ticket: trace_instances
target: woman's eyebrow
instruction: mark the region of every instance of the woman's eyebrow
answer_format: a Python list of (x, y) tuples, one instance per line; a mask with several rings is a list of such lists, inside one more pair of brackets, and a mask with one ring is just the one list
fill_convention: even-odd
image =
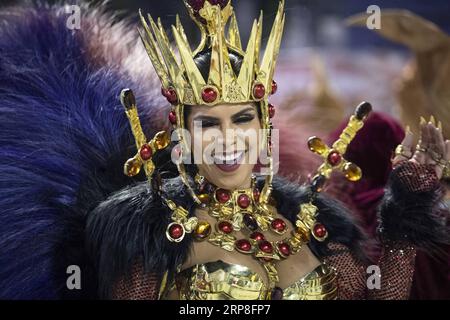
[[(204, 115), (198, 115), (193, 118), (193, 121), (206, 121), (204, 120), (213, 121), (219, 121), (220, 119), (216, 117)], [(236, 118), (250, 111), (256, 112), (255, 111), (253, 107), (249, 107), (236, 113), (231, 116), (232, 118)]]
[(233, 119), (238, 117), (250, 111), (256, 112), (255, 111), (253, 107), (249, 107), (236, 113), (231, 116), (232, 119), (233, 117)]
[(218, 118), (210, 116), (203, 115), (199, 115), (193, 118), (194, 121), (203, 121), (207, 120), (212, 121), (218, 121)]

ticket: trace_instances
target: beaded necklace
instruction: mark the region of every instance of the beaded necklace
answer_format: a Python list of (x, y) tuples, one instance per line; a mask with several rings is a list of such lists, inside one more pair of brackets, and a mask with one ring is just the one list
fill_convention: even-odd
[[(200, 221), (195, 217), (187, 218), (187, 211), (173, 206), (175, 222), (168, 226), (167, 236), (169, 240), (177, 242), (184, 237), (184, 233), (191, 233), (196, 241), (206, 241), (229, 252), (235, 251), (247, 255), (251, 255), (263, 265), (269, 280), (269, 298), (279, 296), (283, 291), (275, 285), (279, 282), (278, 274), (275, 263), (297, 253), (309, 241), (311, 233), (318, 241), (324, 241), (328, 235), (324, 226), (316, 221), (317, 207), (310, 203), (302, 204), (295, 223), (295, 227), (290, 236), (278, 241), (268, 241), (263, 233), (271, 232), (278, 235), (286, 234), (287, 226), (284, 220), (276, 217), (275, 209), (270, 205), (259, 203), (259, 196), (260, 192), (255, 183), (254, 177), (252, 177), (251, 187), (247, 189), (239, 189), (231, 191), (215, 187), (197, 176), (196, 180), (199, 184), (199, 197), (202, 201), (202, 207), (207, 209), (210, 216), (216, 219), (214, 227), (208, 221)], [(241, 230), (247, 237), (238, 239), (234, 233)]]

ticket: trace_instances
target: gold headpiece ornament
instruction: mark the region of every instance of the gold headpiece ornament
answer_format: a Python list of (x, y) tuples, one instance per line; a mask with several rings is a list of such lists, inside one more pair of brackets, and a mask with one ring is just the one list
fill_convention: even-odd
[[(193, 52), (177, 15), (176, 24), (172, 26), (172, 31), (178, 53), (182, 61), (178, 62), (165, 31), (159, 18), (157, 24), (149, 14), (148, 23), (140, 12), (141, 21), (144, 31), (140, 33), (141, 37), (151, 61), (162, 83), (163, 93), (172, 104), (199, 105), (213, 105), (223, 103), (244, 103), (252, 101), (260, 101), (267, 98), (271, 91), (273, 78), (274, 70), (279, 51), (285, 18), (283, 11), (284, 5), (284, 0), (280, 2), (277, 13), (263, 58), (259, 62), (262, 28), (262, 12), (258, 21), (254, 21), (249, 40), (245, 51), (243, 51), (237, 22), (230, 0), (213, 1), (183, 0), (192, 18), (199, 27), (201, 32), (201, 42)], [(211, 50), (211, 60), (208, 79), (204, 79), (193, 58), (200, 52)], [(229, 57), (229, 52), (234, 52), (243, 57), (242, 66), (238, 75), (233, 70)]]
[[(259, 60), (262, 28), (262, 13), (258, 21), (254, 22), (249, 41), (245, 53), (242, 49), (236, 19), (229, 0), (184, 0), (189, 12), (199, 27), (202, 35), (200, 45), (192, 52), (178, 17), (172, 29), (181, 60), (179, 64), (159, 19), (157, 23), (149, 16), (150, 26), (140, 13), (143, 30), (141, 37), (149, 56), (162, 83), (162, 93), (173, 106), (168, 118), (174, 129), (184, 129), (184, 105), (209, 105), (257, 102), (261, 112), (261, 127), (266, 130), (264, 145), (267, 153), (269, 172), (255, 206), (259, 212), (270, 212), (269, 203), (273, 176), (271, 150), (271, 119), (274, 114), (274, 107), (268, 103), (268, 96), (276, 91), (277, 85), (272, 79), (277, 58), (284, 24), (283, 0), (280, 4), (261, 64)], [(345, 160), (343, 156), (348, 145), (361, 127), (371, 108), (370, 104), (362, 103), (358, 108), (341, 135), (330, 149), (319, 139), (314, 137), (309, 140), (309, 148), (322, 156), (324, 160), (312, 182), (310, 202), (300, 205), (296, 230), (288, 241), (294, 253), (308, 240), (311, 234), (319, 241), (324, 241), (327, 236), (326, 228), (315, 220), (318, 209), (313, 203), (314, 198), (320, 191), (334, 169), (342, 170), (350, 180), (358, 180), (361, 176), (360, 169)], [(126, 111), (136, 143), (137, 151), (136, 155), (127, 161), (124, 168), (126, 174), (130, 176), (137, 175), (143, 167), (148, 178), (152, 179), (155, 167), (152, 158), (155, 153), (169, 146), (170, 140), (167, 132), (159, 132), (148, 143), (141, 126), (133, 93), (130, 89), (124, 89), (121, 94), (121, 101)], [(189, 217), (189, 211), (160, 194), (168, 207), (172, 212), (171, 221), (166, 230), (166, 236), (170, 241), (181, 242), (186, 234), (204, 228), (205, 224), (198, 221), (197, 217)], [(208, 79), (204, 79), (194, 60), (196, 54), (203, 51), (211, 51), (211, 59)], [(177, 162), (180, 177), (196, 203), (203, 203), (191, 187), (182, 161)], [(235, 74), (230, 62), (229, 54), (232, 50), (242, 56), (243, 60), (239, 74)], [(173, 149), (181, 156), (190, 149), (184, 136), (184, 130), (177, 130), (181, 149)], [(272, 284), (276, 282), (277, 274), (274, 266), (270, 263), (264, 265), (267, 271)], [(223, 237), (210, 240), (223, 247), (229, 249), (228, 244), (222, 245)], [(261, 218), (260, 228), (266, 229), (268, 219), (267, 221)], [(229, 21), (227, 38), (224, 31)], [(265, 89), (270, 87), (270, 92)]]
[[(162, 93), (173, 106), (169, 114), (169, 120), (175, 129), (185, 129), (183, 105), (209, 105), (257, 102), (261, 112), (261, 126), (267, 132), (262, 143), (267, 151), (268, 173), (265, 185), (261, 193), (261, 202), (266, 203), (270, 195), (273, 172), (270, 142), (271, 118), (274, 114), (274, 106), (268, 103), (268, 96), (276, 92), (277, 86), (273, 76), (282, 36), (285, 18), (284, 11), (284, 0), (280, 1), (278, 9), (262, 60), (260, 62), (260, 53), (262, 29), (262, 12), (258, 21), (254, 21), (248, 44), (245, 51), (242, 49), (240, 35), (236, 18), (230, 0), (183, 0), (190, 15), (201, 31), (201, 40), (196, 50), (192, 50), (178, 16), (172, 30), (179, 58), (178, 60), (159, 18), (156, 23), (150, 15), (147, 20), (140, 14), (143, 30), (140, 35), (153, 66), (162, 83)], [(146, 147), (144, 154), (152, 153), (157, 136), (149, 144), (145, 144), (137, 113), (135, 105), (129, 103), (126, 109), (137, 143), (138, 150)], [(154, 167), (138, 154), (128, 161), (125, 167), (126, 174), (133, 175), (139, 172), (138, 167), (144, 166), (147, 175), (150, 179)], [(211, 51), (211, 58), (208, 79), (204, 79), (194, 60), (197, 53)], [(183, 161), (177, 163), (180, 176), (195, 202), (201, 203), (189, 183)], [(184, 130), (178, 130), (181, 149), (177, 150), (181, 159), (191, 150), (184, 136)], [(231, 51), (243, 58), (239, 73), (235, 74), (229, 57)], [(132, 96), (131, 90), (125, 90), (121, 96)]]

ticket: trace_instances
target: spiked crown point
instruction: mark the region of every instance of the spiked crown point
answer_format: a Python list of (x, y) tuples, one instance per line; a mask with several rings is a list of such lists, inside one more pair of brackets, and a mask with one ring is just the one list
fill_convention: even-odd
[[(180, 58), (178, 59), (172, 47), (167, 34), (159, 19), (156, 23), (150, 15), (146, 20), (139, 11), (142, 28), (140, 35), (148, 55), (162, 84), (163, 91), (170, 89), (175, 91), (177, 98), (175, 104), (192, 105), (214, 105), (222, 103), (245, 103), (266, 100), (271, 91), (273, 76), (282, 36), (285, 18), (284, 13), (284, 0), (280, 1), (278, 9), (263, 57), (260, 62), (262, 23), (262, 13), (258, 20), (254, 21), (249, 39), (245, 51), (243, 50), (236, 15), (231, 4), (231, 0), (183, 0), (189, 14), (201, 31), (201, 42), (193, 52), (178, 16), (175, 24), (171, 28), (176, 49)], [(194, 60), (198, 52), (211, 50), (211, 60), (208, 79), (204, 79)], [(234, 52), (242, 56), (243, 61), (239, 74), (234, 73), (229, 57), (229, 52)]]

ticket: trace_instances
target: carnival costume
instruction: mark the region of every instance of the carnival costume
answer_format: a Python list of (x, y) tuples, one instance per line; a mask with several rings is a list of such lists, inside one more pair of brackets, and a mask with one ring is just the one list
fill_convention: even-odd
[[(400, 299), (408, 297), (414, 270), (414, 260), (417, 246), (431, 251), (436, 244), (448, 241), (447, 231), (436, 211), (440, 208), (440, 184), (432, 167), (407, 161), (399, 163), (390, 175), (386, 193), (380, 205), (380, 236), (383, 246), (379, 266), (382, 274), (380, 290), (367, 287), (367, 263), (363, 248), (366, 238), (342, 204), (320, 193), (333, 171), (341, 171), (351, 182), (361, 178), (361, 170), (344, 157), (348, 145), (362, 126), (371, 109), (369, 102), (360, 104), (338, 139), (329, 147), (317, 137), (309, 138), (308, 147), (325, 160), (309, 184), (301, 186), (273, 174), (271, 135), (275, 107), (269, 103), (269, 96), (276, 93), (277, 85), (273, 78), (284, 26), (284, 0), (280, 3), (264, 53), (260, 61), (262, 16), (253, 25), (246, 49), (242, 48), (236, 17), (230, 1), (191, 1), (185, 2), (188, 11), (201, 31), (201, 45), (192, 50), (178, 17), (172, 31), (178, 52), (173, 51), (162, 23), (142, 16), (141, 38), (162, 85), (161, 93), (172, 106), (167, 118), (173, 129), (155, 132), (156, 127), (148, 129), (142, 119), (148, 119), (148, 113), (138, 114), (137, 101), (131, 89), (122, 90), (120, 98), (130, 125), (126, 127), (125, 118), (116, 110), (91, 109), (93, 104), (105, 106), (112, 101), (111, 90), (129, 86), (126, 77), (106, 77), (98, 70), (99, 81), (106, 78), (108, 82), (93, 88), (91, 105), (79, 100), (88, 112), (77, 111), (86, 132), (72, 129), (71, 118), (65, 118), (65, 112), (75, 107), (56, 109), (56, 116), (48, 112), (49, 125), (37, 126), (38, 133), (44, 131), (47, 138), (53, 136), (53, 145), (28, 138), (24, 143), (46, 152), (53, 150), (53, 158), (46, 154), (31, 164), (11, 166), (25, 151), (11, 125), (3, 129), (9, 138), (2, 148), (7, 156), (2, 162), (2, 169), (11, 175), (3, 183), (14, 181), (26, 171), (46, 176), (56, 170), (48, 189), (39, 183), (40, 191), (26, 187), (21, 199), (34, 190), (32, 213), (46, 213), (32, 218), (39, 222), (35, 233), (23, 224), (15, 225), (22, 240), (28, 231), (49, 242), (53, 239), (65, 239), (46, 251), (37, 250), (37, 254), (48, 259), (48, 265), (40, 265), (42, 274), (14, 283), (15, 277), (7, 274), (15, 266), (4, 262), (6, 269), (0, 270), (2, 282), (7, 284), (0, 293), (2, 297), (20, 297), (21, 290), (35, 290), (37, 296), (60, 297), (67, 293), (63, 283), (44, 290), (38, 286), (53, 274), (48, 269), (62, 271), (69, 264), (84, 264), (86, 295), (103, 298), (128, 299), (165, 299), (175, 295), (179, 299), (249, 299), (254, 300), (277, 299), (306, 300), (341, 299)], [(228, 104), (255, 103), (261, 114), (261, 126), (266, 132), (261, 152), (269, 159), (266, 175), (254, 175), (250, 189), (225, 190), (213, 185), (195, 171), (195, 166), (185, 164), (191, 150), (183, 131), (185, 127), (184, 106)], [(252, 256), (264, 268), (265, 276), (243, 265), (221, 261), (210, 261), (181, 269), (196, 242), (206, 242), (231, 253)], [(288, 286), (280, 287), (277, 264), (297, 254), (306, 245), (320, 261), (320, 265)], [(2, 240), (7, 252), (1, 259), (11, 259), (12, 255), (27, 252), (25, 247), (11, 240), (14, 235), (6, 231), (23, 216), (23, 203), (2, 199), (2, 206), (11, 216), (2, 219)], [(204, 51), (210, 52), (210, 68), (206, 79), (193, 59)], [(170, 164), (160, 161), (167, 152), (175, 155), (176, 176), (168, 175)], [(131, 156), (123, 166), (124, 178), (108, 173), (131, 152)], [(234, 70), (229, 59), (230, 52), (243, 58), (240, 70)], [(217, 221), (213, 224), (196, 217), (196, 210), (204, 210)], [(54, 119), (60, 126), (64, 139), (58, 137), (58, 131), (48, 129)], [(33, 108), (43, 102), (36, 99), (28, 111), (31, 118), (39, 118)], [(284, 236), (283, 240), (274, 242), (266, 239), (269, 233)], [(47, 258), (68, 247), (77, 248), (59, 257)], [(61, 175), (72, 175), (71, 184), (65, 190), (66, 177), (58, 184)], [(7, 105), (17, 103), (14, 96), (3, 93)], [(21, 257), (16, 264), (21, 271), (30, 262)], [(148, 179), (132, 183), (131, 179), (143, 173)], [(130, 129), (135, 139), (135, 149), (131, 150)], [(10, 192), (18, 192), (22, 186), (18, 182)], [(52, 225), (58, 226), (57, 234), (51, 235)], [(83, 61), (78, 61), (71, 68), (83, 67)], [(178, 139), (178, 144), (170, 139), (174, 131)], [(15, 116), (6, 109), (2, 117)], [(73, 56), (78, 57), (77, 48), (71, 48)], [(21, 91), (15, 85), (10, 92)], [(146, 138), (150, 132), (154, 134), (152, 139)], [(239, 231), (246, 237), (236, 237)]]

